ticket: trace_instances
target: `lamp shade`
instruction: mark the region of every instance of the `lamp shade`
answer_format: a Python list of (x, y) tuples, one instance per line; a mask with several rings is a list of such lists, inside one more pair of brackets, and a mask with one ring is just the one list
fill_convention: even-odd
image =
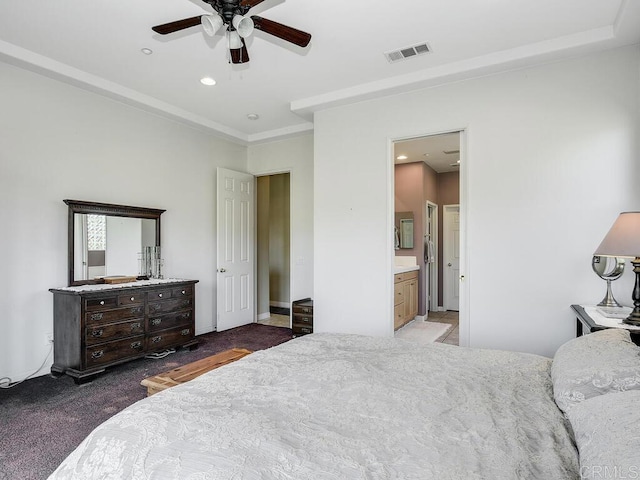
[(618, 217), (601, 243), (593, 255), (633, 258), (640, 256), (640, 212), (623, 212)]

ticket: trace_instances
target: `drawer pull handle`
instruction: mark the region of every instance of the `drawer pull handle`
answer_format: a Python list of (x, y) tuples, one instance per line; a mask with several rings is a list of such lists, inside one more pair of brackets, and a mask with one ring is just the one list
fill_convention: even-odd
[(135, 297), (131, 296), (133, 297), (130, 297), (130, 301), (133, 301), (131, 302), (135, 301)]
[(185, 295), (187, 293), (185, 292), (187, 291), (183, 290), (181, 291), (182, 295)]
[(162, 340), (162, 336), (156, 336), (152, 338), (152, 343), (157, 343), (161, 341)]
[(160, 293), (159, 292), (158, 297), (162, 298), (164, 296), (162, 295), (164, 294)]
[(158, 318), (151, 320), (151, 325), (154, 326), (160, 325), (162, 321), (162, 319)]
[(131, 343), (131, 348), (134, 349), (139, 349), (141, 347), (141, 343), (140, 341), (136, 341)]
[(308, 308), (304, 308), (302, 309), (303, 313), (310, 313), (310, 309)]
[(131, 330), (138, 329), (142, 326), (141, 325), (139, 322), (136, 322), (131, 324)]
[(181, 335), (183, 336), (186, 336), (190, 334), (190, 329), (184, 329), (181, 331)]
[(135, 308), (131, 308), (130, 311), (131, 314), (137, 314), (141, 313), (142, 309), (141, 307), (133, 307)]
[(101, 304), (99, 305), (104, 305), (105, 303), (105, 301), (103, 300), (99, 302)]
[(103, 334), (103, 329), (99, 329), (97, 330), (93, 330), (92, 332), (92, 336), (95, 337), (101, 337)]
[(103, 313), (95, 313), (91, 315), (91, 320), (95, 321), (97, 320), (101, 320), (103, 317)]
[(104, 354), (104, 350), (99, 350), (101, 351), (94, 351), (91, 356), (92, 356), (93, 359), (97, 359), (103, 356)]

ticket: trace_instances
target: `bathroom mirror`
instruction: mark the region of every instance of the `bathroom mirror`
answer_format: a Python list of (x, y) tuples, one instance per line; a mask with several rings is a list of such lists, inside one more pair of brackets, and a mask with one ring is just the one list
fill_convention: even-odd
[(621, 277), (624, 271), (625, 261), (624, 259), (614, 257), (594, 256), (592, 258), (592, 269), (598, 276), (607, 282), (607, 289), (605, 297), (597, 306), (616, 307), (621, 307), (621, 305), (617, 302), (613, 296), (611, 288), (611, 282)]
[(137, 276), (140, 268), (139, 263), (140, 253), (148, 246), (160, 246), (160, 216), (165, 210), (73, 200), (63, 200), (68, 206), (68, 268), (69, 286), (102, 283), (101, 277), (117, 275)]
[(399, 237), (399, 249), (410, 249), (414, 248), (414, 221), (413, 212), (396, 212), (396, 226)]

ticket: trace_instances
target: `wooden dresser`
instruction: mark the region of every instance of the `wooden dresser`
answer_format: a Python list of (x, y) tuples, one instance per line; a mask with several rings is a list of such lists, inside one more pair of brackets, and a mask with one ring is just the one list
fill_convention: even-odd
[(396, 330), (415, 318), (418, 313), (418, 270), (395, 274), (394, 277), (394, 329)]
[(292, 331), (294, 336), (298, 336), (313, 333), (313, 301), (309, 298), (299, 300), (292, 302)]
[(50, 290), (54, 295), (54, 362), (51, 368), (52, 374), (68, 374), (78, 383), (89, 380), (107, 367), (145, 356), (152, 353), (175, 347), (196, 348), (195, 331), (195, 280), (170, 280), (156, 281), (152, 280), (118, 285), (91, 285), (80, 287), (70, 287)]

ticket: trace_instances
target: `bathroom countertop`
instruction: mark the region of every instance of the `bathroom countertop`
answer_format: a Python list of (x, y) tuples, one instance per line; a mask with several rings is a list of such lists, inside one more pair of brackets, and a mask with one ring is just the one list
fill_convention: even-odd
[(407, 265), (405, 266), (395, 266), (394, 269), (394, 274), (405, 273), (410, 271), (419, 270), (420, 267), (417, 265)]

